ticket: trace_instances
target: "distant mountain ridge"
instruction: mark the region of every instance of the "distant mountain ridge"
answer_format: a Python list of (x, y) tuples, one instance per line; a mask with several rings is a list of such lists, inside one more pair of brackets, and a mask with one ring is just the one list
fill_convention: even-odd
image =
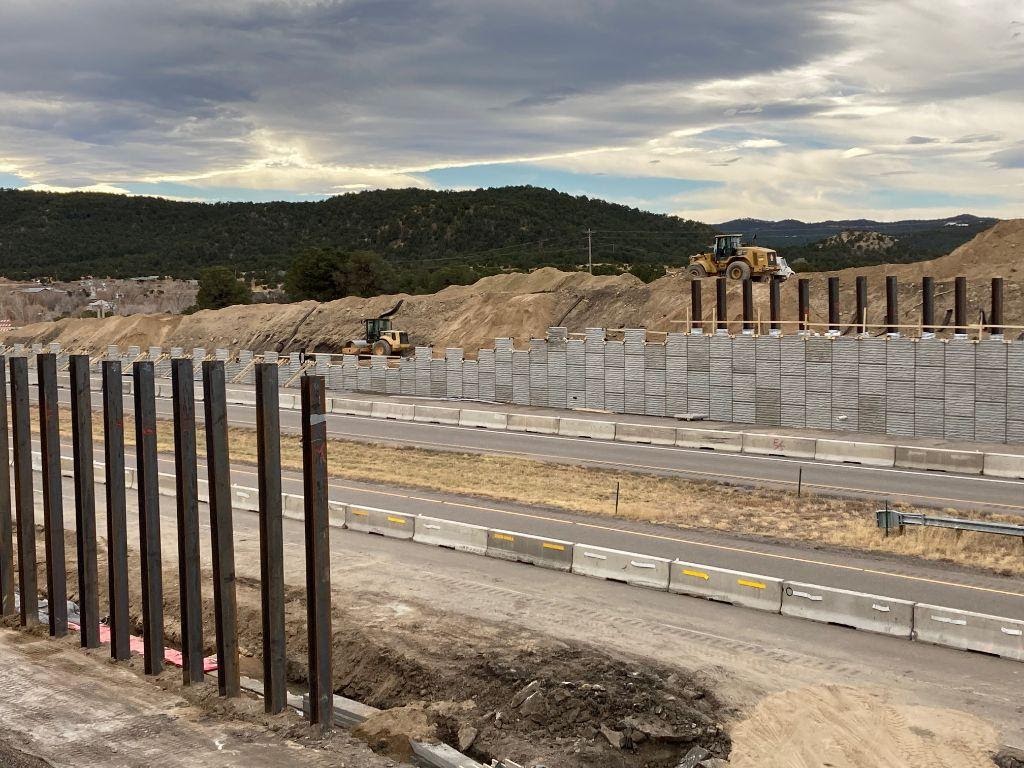
[(962, 242), (966, 242), (975, 234), (995, 224), (999, 219), (988, 217), (980, 217), (969, 214), (961, 214), (947, 218), (924, 220), (914, 219), (884, 222), (867, 219), (835, 220), (808, 222), (792, 219), (773, 221), (748, 218), (741, 218), (711, 225), (720, 231), (742, 233), (749, 240), (755, 237), (760, 244), (772, 247), (799, 246), (809, 244), (846, 231), (874, 232), (891, 235), (898, 235), (946, 228), (970, 230), (971, 234), (962, 238)]

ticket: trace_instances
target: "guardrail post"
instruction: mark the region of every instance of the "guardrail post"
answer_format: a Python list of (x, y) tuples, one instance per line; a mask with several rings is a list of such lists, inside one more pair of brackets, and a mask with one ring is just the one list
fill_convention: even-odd
[(20, 618), (22, 626), (31, 626), (38, 623), (38, 587), (36, 565), (35, 505), (31, 448), (31, 431), (29, 397), (28, 357), (16, 356), (9, 358), (9, 367), (11, 391), (13, 448), (18, 559), (18, 580), (20, 604)]
[(742, 304), (742, 329), (744, 334), (752, 334), (754, 325), (753, 282), (749, 279), (744, 279), (741, 284)]
[(928, 276), (922, 277), (922, 301), (921, 305), (922, 311), (922, 335), (929, 338), (934, 332), (935, 319), (934, 310), (934, 277)]
[(303, 376), (301, 386), (304, 501), (306, 560), (308, 658), (309, 673), (310, 722), (327, 731), (333, 726), (333, 693), (331, 651), (331, 601), (327, 465), (326, 449), (325, 382), (321, 376)]
[(954, 305), (954, 336), (962, 338), (967, 337), (967, 277), (959, 276), (955, 278), (954, 289), (955, 304)]
[(805, 332), (809, 330), (810, 309), (810, 282), (809, 278), (798, 278), (798, 327), (801, 332)]
[(840, 328), (839, 277), (833, 276), (828, 278), (827, 284), (828, 306), (828, 329), (830, 334), (837, 334)]
[(61, 470), (61, 451), (58, 420), (59, 408), (56, 371), (56, 356), (50, 353), (36, 355), (39, 410), (45, 548), (49, 627), (49, 634), (54, 637), (64, 637), (68, 630), (66, 568), (63, 514), (63, 492)]
[(237, 631), (237, 610), (235, 584), (235, 567), (233, 539), (232, 504), (224, 364), (222, 360), (205, 360), (202, 364), (211, 532), (217, 653), (218, 659), (218, 684), (220, 695), (230, 697), (240, 696), (240, 678)]
[(1002, 277), (993, 277), (991, 281), (991, 307), (989, 331), (992, 337), (998, 339), (1002, 339), (1004, 335), (1003, 321), (1004, 315), (1003, 311), (1004, 281)]
[(866, 276), (856, 276), (855, 283), (856, 313), (854, 324), (857, 334), (864, 334), (867, 330), (867, 325), (866, 320), (868, 300), (868, 285)]
[(888, 335), (893, 336), (899, 335), (899, 297), (898, 280), (897, 276), (886, 276), (886, 331)]
[(130, 658), (126, 508), (122, 367), (121, 360), (105, 360), (102, 365), (103, 420), (104, 426), (105, 490), (106, 495), (109, 616), (111, 643), (110, 651), (112, 659), (124, 661)]
[(716, 333), (720, 333), (724, 334), (728, 332), (727, 295), (727, 283), (725, 277), (715, 278), (716, 288)]
[(275, 364), (257, 363), (255, 367), (259, 516), (260, 522), (261, 588), (263, 642), (264, 697), (266, 713), (279, 714), (286, 706), (286, 677), (282, 507), (279, 394), (279, 369)]
[(702, 285), (702, 279), (695, 278), (690, 280), (691, 306), (691, 332), (703, 332), (703, 326)]
[(10, 459), (8, 435), (7, 384), (7, 355), (0, 355), (0, 616), (9, 616), (15, 614), (14, 543), (11, 513), (11, 494)]
[(164, 646), (162, 571), (156, 429), (154, 378), (154, 367), (152, 361), (138, 361), (132, 367), (136, 430), (136, 473), (138, 493), (142, 578), (142, 610), (144, 650), (144, 669), (146, 674), (159, 674), (163, 669)]
[(171, 360), (177, 513), (177, 525), (182, 648), (182, 672), (184, 685), (202, 682), (204, 673), (202, 611), (200, 580), (200, 557), (196, 431), (193, 363), (188, 357)]
[(83, 648), (97, 648), (100, 644), (95, 490), (91, 387), (90, 382), (89, 355), (70, 355), (69, 368), (71, 391), (72, 436), (76, 524), (77, 564), (79, 589), (80, 641)]

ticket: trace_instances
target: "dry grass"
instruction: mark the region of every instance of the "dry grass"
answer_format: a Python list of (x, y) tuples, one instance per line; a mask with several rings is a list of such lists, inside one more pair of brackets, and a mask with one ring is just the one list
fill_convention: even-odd
[[(875, 502), (829, 498), (769, 489), (750, 489), (699, 481), (544, 462), (498, 455), (465, 454), (331, 439), (328, 449), (330, 476), (371, 483), (380, 477), (379, 467), (403, 468), (399, 474), (403, 486), (541, 506), (572, 512), (615, 517), (615, 488), (621, 486), (617, 517), (690, 529), (711, 530), (948, 562), (1009, 575), (1024, 575), (1024, 549), (1016, 538), (934, 529), (911, 530), (905, 535), (885, 537), (874, 523)], [(256, 463), (256, 431), (234, 427), (229, 431), (232, 460)], [(301, 448), (299, 436), (283, 435), (281, 448), (284, 467), (301, 470)], [(158, 448), (162, 453), (174, 450), (170, 422), (162, 422), (158, 431)], [(1019, 522), (1019, 518), (959, 510), (956, 515)], [(205, 437), (201, 429), (198, 434), (198, 448), (202, 455)], [(132, 430), (126, 430), (126, 442), (133, 443)], [(62, 418), (62, 430), (69, 431), (68, 419)], [(98, 416), (95, 434), (102, 434)]]

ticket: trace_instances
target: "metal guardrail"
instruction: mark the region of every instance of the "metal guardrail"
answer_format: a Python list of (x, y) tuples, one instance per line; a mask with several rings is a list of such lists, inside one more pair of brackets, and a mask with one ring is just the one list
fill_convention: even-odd
[(884, 529), (887, 536), (892, 529), (902, 533), (905, 526), (935, 527), (967, 531), (1020, 537), (1024, 544), (1024, 525), (988, 521), (932, 516), (916, 513), (909, 513), (887, 508), (876, 511), (877, 526)]

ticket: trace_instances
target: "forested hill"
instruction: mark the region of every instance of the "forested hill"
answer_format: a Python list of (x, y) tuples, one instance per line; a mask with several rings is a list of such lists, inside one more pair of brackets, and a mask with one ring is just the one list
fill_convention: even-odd
[(576, 265), (587, 262), (587, 227), (598, 231), (593, 244), (596, 261), (607, 257), (619, 262), (683, 263), (712, 239), (713, 229), (704, 224), (535, 187), (508, 187), (496, 189), (454, 192), (410, 189), (361, 192), (315, 202), (285, 203), (199, 203), (93, 193), (58, 193), (0, 190), (0, 275), (15, 278), (50, 276), (67, 280), (86, 274), (124, 277), (154, 274), (194, 278), (203, 267), (219, 264), (269, 277), (288, 268), (295, 253), (310, 246), (375, 251), (404, 271), (460, 270), (473, 265), (486, 269)]

